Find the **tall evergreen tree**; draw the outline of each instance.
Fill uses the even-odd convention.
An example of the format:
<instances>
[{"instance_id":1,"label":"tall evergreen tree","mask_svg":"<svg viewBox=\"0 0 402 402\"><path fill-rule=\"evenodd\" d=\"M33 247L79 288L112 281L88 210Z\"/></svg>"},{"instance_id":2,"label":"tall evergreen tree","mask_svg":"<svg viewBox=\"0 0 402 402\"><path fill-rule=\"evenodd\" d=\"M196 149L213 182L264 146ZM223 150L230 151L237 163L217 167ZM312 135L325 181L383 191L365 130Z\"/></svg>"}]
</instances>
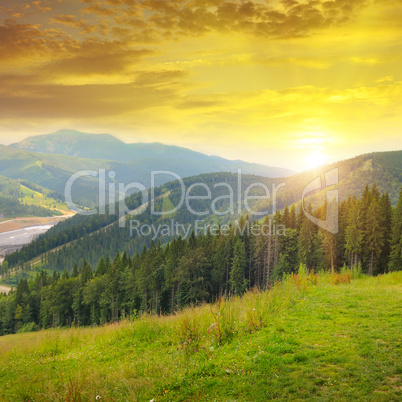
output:
<instances>
[{"instance_id":1,"label":"tall evergreen tree","mask_svg":"<svg viewBox=\"0 0 402 402\"><path fill-rule=\"evenodd\" d=\"M384 243L384 238L383 227L381 226L382 220L381 212L379 204L377 198L373 197L369 207L367 220L366 221L366 240L367 250L369 254L369 266L368 271L369 275L373 275L376 271L380 254Z\"/></svg>"},{"instance_id":2,"label":"tall evergreen tree","mask_svg":"<svg viewBox=\"0 0 402 402\"><path fill-rule=\"evenodd\" d=\"M346 229L345 236L346 246L345 244L346 251L350 257L350 264L351 268L357 266L360 257L363 237L363 232L361 226L360 216L359 203L354 197L350 203Z\"/></svg>"},{"instance_id":3,"label":"tall evergreen tree","mask_svg":"<svg viewBox=\"0 0 402 402\"><path fill-rule=\"evenodd\" d=\"M236 295L240 295L244 293L246 289L245 275L246 263L246 253L244 245L242 241L239 238L234 245L232 265L230 275L230 285L232 294Z\"/></svg>"},{"instance_id":4,"label":"tall evergreen tree","mask_svg":"<svg viewBox=\"0 0 402 402\"><path fill-rule=\"evenodd\" d=\"M383 246L379 258L380 263L378 268L378 273L382 273L386 272L388 268L391 249L392 223L392 207L388 192L380 196L379 202L379 206L381 215L381 224L383 236Z\"/></svg>"},{"instance_id":5,"label":"tall evergreen tree","mask_svg":"<svg viewBox=\"0 0 402 402\"><path fill-rule=\"evenodd\" d=\"M393 214L392 225L392 234L390 244L391 252L390 256L389 269L391 271L397 271L402 269L402 189L401 189L398 202Z\"/></svg>"}]
</instances>

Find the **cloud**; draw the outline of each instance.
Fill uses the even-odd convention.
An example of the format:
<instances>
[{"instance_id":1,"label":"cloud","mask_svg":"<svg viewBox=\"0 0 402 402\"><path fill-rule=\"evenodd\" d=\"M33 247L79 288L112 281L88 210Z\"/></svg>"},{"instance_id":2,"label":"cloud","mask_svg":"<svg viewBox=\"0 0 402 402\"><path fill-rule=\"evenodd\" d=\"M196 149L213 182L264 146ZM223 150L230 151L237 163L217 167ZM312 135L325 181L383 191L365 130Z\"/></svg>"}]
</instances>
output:
<instances>
[{"instance_id":1,"label":"cloud","mask_svg":"<svg viewBox=\"0 0 402 402\"><path fill-rule=\"evenodd\" d=\"M183 70L166 70L162 71L147 71L137 72L137 76L134 82L136 86L141 87L154 86L152 87L170 86L174 85L188 76L188 72Z\"/></svg>"},{"instance_id":2,"label":"cloud","mask_svg":"<svg viewBox=\"0 0 402 402\"><path fill-rule=\"evenodd\" d=\"M119 40L106 40L94 37L82 40L74 39L59 29L49 28L40 30L40 26L31 24L21 24L9 19L5 21L5 25L0 25L0 60L2 64L0 72L12 71L12 66L24 66L23 70L33 72L41 72L48 78L63 77L68 78L70 82L77 76L83 77L87 76L112 74L129 72L132 67L140 62L144 58L155 54L155 50L135 47L125 41ZM68 26L76 27L86 32L94 32L94 26L74 15L56 15L52 20L53 24L57 23Z\"/></svg>"},{"instance_id":3,"label":"cloud","mask_svg":"<svg viewBox=\"0 0 402 402\"><path fill-rule=\"evenodd\" d=\"M166 33L173 35L178 34L195 35L213 31L229 32L234 31L272 38L290 38L308 35L317 30L346 22L353 17L353 13L366 4L366 0L356 0L352 2L341 0L322 2L311 0L306 2L298 1L281 1L283 8L275 8L272 2L248 1L230 1L226 0L215 3L208 1L175 1L167 2L159 0L147 0L139 5L145 10L153 13L147 20L152 24Z\"/></svg>"},{"instance_id":4,"label":"cloud","mask_svg":"<svg viewBox=\"0 0 402 402\"><path fill-rule=\"evenodd\" d=\"M29 85L22 91L13 92L10 81L0 90L0 118L15 119L70 119L89 119L112 116L121 116L127 113L149 108L154 108L169 104L172 98L177 97L180 87L158 87L154 86L140 87L134 84L102 85L77 85L73 86L59 85Z\"/></svg>"},{"instance_id":5,"label":"cloud","mask_svg":"<svg viewBox=\"0 0 402 402\"><path fill-rule=\"evenodd\" d=\"M79 28L83 34L84 33L89 34L95 32L97 29L97 25L93 24L91 24L87 21L83 19L79 18L75 15L57 15L52 18L49 21L50 24L61 24L67 26Z\"/></svg>"},{"instance_id":6,"label":"cloud","mask_svg":"<svg viewBox=\"0 0 402 402\"><path fill-rule=\"evenodd\" d=\"M393 77L391 76L388 76L384 77L378 80L375 81L378 83L384 83L391 82L393 81Z\"/></svg>"},{"instance_id":7,"label":"cloud","mask_svg":"<svg viewBox=\"0 0 402 402\"><path fill-rule=\"evenodd\" d=\"M42 67L43 74L47 73L50 77L61 80L64 83L74 84L75 80L79 78L85 82L90 83L90 77L98 75L105 76L101 79L105 84L109 84L108 78L112 78L113 74L120 76L123 81L127 80L123 75L133 73L133 67L146 57L153 55L154 51L149 49L133 48L127 47L125 43L116 41L105 41L94 39L83 41L73 52L66 57L47 64Z\"/></svg>"},{"instance_id":8,"label":"cloud","mask_svg":"<svg viewBox=\"0 0 402 402\"><path fill-rule=\"evenodd\" d=\"M81 11L84 14L92 14L94 13L103 16L108 17L106 16L111 16L116 14L116 10L113 8L109 8L100 6L100 5L97 4L92 6L83 8Z\"/></svg>"},{"instance_id":9,"label":"cloud","mask_svg":"<svg viewBox=\"0 0 402 402\"><path fill-rule=\"evenodd\" d=\"M22 24L8 18L3 25L0 25L0 61L7 63L16 64L21 63L25 60L35 62L43 61L43 58L54 58L67 54L76 48L78 42L64 35L61 31L53 29L40 29L39 25L27 24Z\"/></svg>"},{"instance_id":10,"label":"cloud","mask_svg":"<svg viewBox=\"0 0 402 402\"><path fill-rule=\"evenodd\" d=\"M131 83L123 84L69 85L57 84L50 82L40 74L10 74L0 76L2 84L0 88L0 117L10 119L82 119L86 118L91 119L105 118L109 116L121 116L127 113L132 113L145 109L153 109L170 105L173 99L180 99L183 95L183 91L190 86L185 80L187 76L187 72L176 70L178 71L137 71Z\"/></svg>"},{"instance_id":11,"label":"cloud","mask_svg":"<svg viewBox=\"0 0 402 402\"><path fill-rule=\"evenodd\" d=\"M323 29L336 25L343 24L355 17L355 14L368 4L366 0L356 0L352 2L344 0L322 1L313 0L303 1L288 0L279 2L263 2L259 0L222 0L218 2L209 0L145 0L141 1L127 0L106 0L102 2L85 0L85 2L91 4L80 11L86 14L94 14L104 17L115 16L114 22L131 28L133 37L158 39L177 38L183 36L197 36L212 32L238 32L268 38L292 38L310 35Z\"/></svg>"},{"instance_id":12,"label":"cloud","mask_svg":"<svg viewBox=\"0 0 402 402\"><path fill-rule=\"evenodd\" d=\"M50 12L53 9L50 7L51 3L50 1L46 1L36 0L37 1L32 1L32 5L34 5L37 9L38 10L44 13Z\"/></svg>"},{"instance_id":13,"label":"cloud","mask_svg":"<svg viewBox=\"0 0 402 402\"><path fill-rule=\"evenodd\" d=\"M278 66L293 65L300 66L308 68L317 69L326 69L332 65L334 61L332 60L327 60L323 58L303 57L261 57L261 55L253 55L250 60L256 63L271 66Z\"/></svg>"},{"instance_id":14,"label":"cloud","mask_svg":"<svg viewBox=\"0 0 402 402\"><path fill-rule=\"evenodd\" d=\"M358 64L371 65L381 64L383 62L374 57L351 57L350 60L354 63Z\"/></svg>"},{"instance_id":15,"label":"cloud","mask_svg":"<svg viewBox=\"0 0 402 402\"><path fill-rule=\"evenodd\" d=\"M206 152L218 143L215 153L238 148L237 158L244 152L260 153L263 162L265 149L286 147L300 137L325 134L342 140L348 136L370 141L370 133L396 132L401 123L400 14L396 1L332 0L101 0L42 1L38 7L52 7L51 11L43 12L30 0L27 9L23 0L3 0L0 12L6 21L0 23L0 112L3 127L37 126L38 130L59 125L96 127L104 131L111 127L113 132L141 133L143 139L148 136L155 140L182 143L203 145Z\"/></svg>"}]
</instances>

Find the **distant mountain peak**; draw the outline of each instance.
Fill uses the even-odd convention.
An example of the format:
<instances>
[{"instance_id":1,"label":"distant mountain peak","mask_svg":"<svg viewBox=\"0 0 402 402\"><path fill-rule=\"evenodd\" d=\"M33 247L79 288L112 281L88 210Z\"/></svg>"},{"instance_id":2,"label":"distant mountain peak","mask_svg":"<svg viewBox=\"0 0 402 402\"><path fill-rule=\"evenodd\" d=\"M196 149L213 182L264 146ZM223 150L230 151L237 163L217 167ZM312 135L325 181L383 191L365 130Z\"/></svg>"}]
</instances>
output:
<instances>
[{"instance_id":1,"label":"distant mountain peak","mask_svg":"<svg viewBox=\"0 0 402 402\"><path fill-rule=\"evenodd\" d=\"M166 145L158 142L146 143L134 143L128 144L109 134L95 134L78 131L74 129L61 129L53 133L29 137L16 144L9 145L11 147L33 152L67 155L83 158L114 161L119 162L138 162L145 159L154 161L155 170L160 170L164 166L172 166L172 160L178 165L187 166L194 173L201 173L230 171L234 172L241 167L243 174L254 174L269 177L284 177L294 174L292 170L255 164L237 160L230 160L217 156L211 156L183 147L172 145ZM192 165L196 164L200 165L205 164L204 168L194 170Z\"/></svg>"}]
</instances>

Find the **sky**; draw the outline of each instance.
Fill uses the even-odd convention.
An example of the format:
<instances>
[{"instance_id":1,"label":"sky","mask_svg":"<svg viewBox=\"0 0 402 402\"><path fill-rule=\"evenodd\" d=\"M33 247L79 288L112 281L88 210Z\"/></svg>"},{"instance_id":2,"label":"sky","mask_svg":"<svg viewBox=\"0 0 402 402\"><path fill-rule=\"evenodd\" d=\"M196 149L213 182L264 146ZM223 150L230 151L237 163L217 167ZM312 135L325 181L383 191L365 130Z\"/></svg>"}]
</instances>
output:
<instances>
[{"instance_id":1,"label":"sky","mask_svg":"<svg viewBox=\"0 0 402 402\"><path fill-rule=\"evenodd\" d=\"M109 133L127 142L158 142L183 146L212 155L293 169L298 171L368 152L402 149L402 0L160 0L38 0L34 1L2 0L0 4L0 143L7 144L19 141L28 136L68 129L97 133Z\"/></svg>"}]
</instances>

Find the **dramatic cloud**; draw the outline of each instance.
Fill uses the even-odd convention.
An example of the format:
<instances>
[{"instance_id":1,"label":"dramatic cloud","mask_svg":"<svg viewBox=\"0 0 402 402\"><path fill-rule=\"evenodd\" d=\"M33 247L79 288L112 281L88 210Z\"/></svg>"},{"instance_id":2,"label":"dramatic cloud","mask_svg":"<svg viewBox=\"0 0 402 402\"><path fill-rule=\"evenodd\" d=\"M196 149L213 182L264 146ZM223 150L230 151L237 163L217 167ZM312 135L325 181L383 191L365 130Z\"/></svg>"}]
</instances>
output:
<instances>
[{"instance_id":1,"label":"dramatic cloud","mask_svg":"<svg viewBox=\"0 0 402 402\"><path fill-rule=\"evenodd\" d=\"M402 18L402 1L379 0L149 0L3 0L0 9L0 133L4 144L30 134L41 133L65 127L94 131L109 132L127 140L156 141L174 143L229 157L298 168L308 149L319 149L332 159L342 158L366 151L401 147L399 127L402 123L401 63L402 58L400 22Z\"/></svg>"}]
</instances>

